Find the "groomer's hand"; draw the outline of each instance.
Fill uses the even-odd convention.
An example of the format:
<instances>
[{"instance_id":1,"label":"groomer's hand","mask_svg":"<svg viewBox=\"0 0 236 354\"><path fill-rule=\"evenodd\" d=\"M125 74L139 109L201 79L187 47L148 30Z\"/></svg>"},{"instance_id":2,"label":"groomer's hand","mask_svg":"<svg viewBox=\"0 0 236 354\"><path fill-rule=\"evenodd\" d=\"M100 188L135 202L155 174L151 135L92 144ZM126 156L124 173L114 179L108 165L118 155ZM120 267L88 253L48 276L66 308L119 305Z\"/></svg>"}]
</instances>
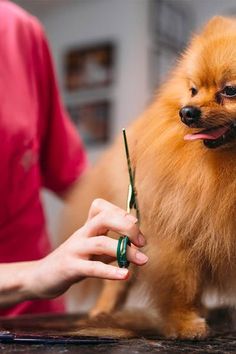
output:
<instances>
[{"instance_id":1,"label":"groomer's hand","mask_svg":"<svg viewBox=\"0 0 236 354\"><path fill-rule=\"evenodd\" d=\"M77 231L59 247L45 258L35 262L31 272L31 276L29 280L31 288L33 292L32 296L38 298L50 298L55 297L65 292L70 286L86 277L93 277L117 280L125 280L128 276L128 269L123 269L112 265L106 264L116 259L116 254L118 241L107 236L108 231L113 231L121 235L127 235L135 247L128 247L127 252L127 257L130 262L139 265L145 264L148 260L147 256L140 252L137 248L144 246L145 242L144 238L139 229L136 218L114 205L102 199L96 199L92 204L89 213L87 221L84 226Z\"/></svg>"}]
</instances>

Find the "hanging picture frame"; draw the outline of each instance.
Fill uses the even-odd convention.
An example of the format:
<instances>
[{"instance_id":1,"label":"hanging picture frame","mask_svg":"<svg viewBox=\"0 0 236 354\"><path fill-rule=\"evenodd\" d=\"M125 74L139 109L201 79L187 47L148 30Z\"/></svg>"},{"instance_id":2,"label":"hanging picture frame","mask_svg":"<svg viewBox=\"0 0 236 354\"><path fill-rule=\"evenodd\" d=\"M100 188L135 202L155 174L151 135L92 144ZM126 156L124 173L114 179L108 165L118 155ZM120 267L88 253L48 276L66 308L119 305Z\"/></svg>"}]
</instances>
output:
<instances>
[{"instance_id":1,"label":"hanging picture frame","mask_svg":"<svg viewBox=\"0 0 236 354\"><path fill-rule=\"evenodd\" d=\"M84 103L72 105L68 106L67 109L72 120L76 126L80 133L80 135L86 146L100 145L108 142L110 137L111 121L111 102L108 100L102 100L100 101L95 101Z\"/></svg>"},{"instance_id":2,"label":"hanging picture frame","mask_svg":"<svg viewBox=\"0 0 236 354\"><path fill-rule=\"evenodd\" d=\"M91 44L84 46L73 47L67 50L64 57L64 89L71 92L83 89L89 89L109 86L113 82L114 62L114 44L111 42L104 42L100 43Z\"/></svg>"}]
</instances>

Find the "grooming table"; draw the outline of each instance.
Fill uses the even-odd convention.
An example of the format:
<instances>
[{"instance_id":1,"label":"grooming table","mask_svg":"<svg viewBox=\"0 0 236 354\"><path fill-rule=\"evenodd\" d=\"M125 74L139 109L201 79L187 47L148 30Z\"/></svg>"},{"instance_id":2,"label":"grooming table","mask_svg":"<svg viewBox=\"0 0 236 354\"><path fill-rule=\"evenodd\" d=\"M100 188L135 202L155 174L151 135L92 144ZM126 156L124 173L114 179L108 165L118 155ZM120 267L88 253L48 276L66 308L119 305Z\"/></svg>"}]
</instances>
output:
<instances>
[{"instance_id":1,"label":"grooming table","mask_svg":"<svg viewBox=\"0 0 236 354\"><path fill-rule=\"evenodd\" d=\"M17 318L7 319L0 318L0 353L41 353L46 354L63 353L72 354L76 353L85 354L91 354L95 352L104 354L151 353L230 353L236 353L236 347L235 315L231 316L225 308L212 313L209 322L212 329L212 335L207 339L203 341L176 341L166 340L160 337L147 337L149 336L127 339L119 339L111 336L101 337L94 337L91 328L88 334L85 329L83 335L79 334L75 334L75 329L79 329L77 321L81 319L81 315L58 315L36 316L22 316Z\"/></svg>"}]
</instances>

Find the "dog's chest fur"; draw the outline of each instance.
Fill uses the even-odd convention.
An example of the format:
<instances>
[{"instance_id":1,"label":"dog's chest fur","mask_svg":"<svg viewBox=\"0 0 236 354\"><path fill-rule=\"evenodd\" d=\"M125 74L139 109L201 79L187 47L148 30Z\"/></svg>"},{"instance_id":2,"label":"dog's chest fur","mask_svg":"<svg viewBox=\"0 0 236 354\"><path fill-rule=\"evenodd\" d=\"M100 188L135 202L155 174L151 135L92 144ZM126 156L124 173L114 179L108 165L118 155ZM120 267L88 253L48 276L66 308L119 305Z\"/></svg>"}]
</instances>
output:
<instances>
[{"instance_id":1,"label":"dog's chest fur","mask_svg":"<svg viewBox=\"0 0 236 354\"><path fill-rule=\"evenodd\" d=\"M189 254L201 264L205 263L214 274L227 272L235 274L236 261L236 159L232 153L212 151L208 151L198 144L195 154L193 152L194 144L191 145L191 150L181 147L176 147L168 145L156 149L151 158L143 158L137 169L137 187L142 219L143 232L147 235L150 243L159 247L160 240L170 240L178 247L184 247Z\"/></svg>"}]
</instances>

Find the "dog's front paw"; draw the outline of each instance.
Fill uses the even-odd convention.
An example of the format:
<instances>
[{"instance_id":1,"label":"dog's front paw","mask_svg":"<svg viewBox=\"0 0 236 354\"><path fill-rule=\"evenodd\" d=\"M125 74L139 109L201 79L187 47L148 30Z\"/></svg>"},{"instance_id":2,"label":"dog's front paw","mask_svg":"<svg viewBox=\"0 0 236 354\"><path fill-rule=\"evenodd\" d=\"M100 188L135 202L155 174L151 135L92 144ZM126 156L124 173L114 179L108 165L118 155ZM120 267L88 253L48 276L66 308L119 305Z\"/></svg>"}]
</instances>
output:
<instances>
[{"instance_id":1,"label":"dog's front paw","mask_svg":"<svg viewBox=\"0 0 236 354\"><path fill-rule=\"evenodd\" d=\"M92 318L99 317L104 315L108 315L112 313L113 313L114 309L113 306L110 305L109 302L107 304L103 304L95 305L89 312L89 317Z\"/></svg>"},{"instance_id":2,"label":"dog's front paw","mask_svg":"<svg viewBox=\"0 0 236 354\"><path fill-rule=\"evenodd\" d=\"M89 317L92 318L100 316L105 314L109 314L110 312L111 311L106 311L102 309L102 310L98 308L95 308L89 311Z\"/></svg>"},{"instance_id":3,"label":"dog's front paw","mask_svg":"<svg viewBox=\"0 0 236 354\"><path fill-rule=\"evenodd\" d=\"M164 334L167 338L172 339L203 339L207 337L209 333L209 329L206 323L205 319L204 319L200 317L196 317L193 319L183 320L176 323L169 326L164 329Z\"/></svg>"}]
</instances>

